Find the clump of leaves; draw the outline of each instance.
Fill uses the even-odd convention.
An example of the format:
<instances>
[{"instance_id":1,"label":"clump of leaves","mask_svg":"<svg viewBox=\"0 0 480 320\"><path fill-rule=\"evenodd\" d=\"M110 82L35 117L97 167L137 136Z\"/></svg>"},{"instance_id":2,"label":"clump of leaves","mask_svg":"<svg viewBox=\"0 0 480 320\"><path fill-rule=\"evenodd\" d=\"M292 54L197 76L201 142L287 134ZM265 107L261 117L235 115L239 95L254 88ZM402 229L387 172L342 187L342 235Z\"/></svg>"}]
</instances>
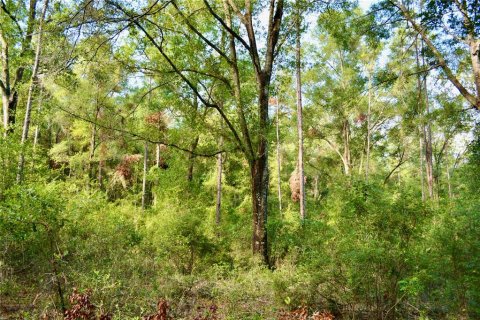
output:
<instances>
[{"instance_id":1,"label":"clump of leaves","mask_svg":"<svg viewBox=\"0 0 480 320\"><path fill-rule=\"evenodd\" d=\"M151 114L150 114L145 117L145 122L150 125L156 128L161 132L162 132L166 131L167 127L167 122L165 116L163 112L156 112Z\"/></svg>"},{"instance_id":2,"label":"clump of leaves","mask_svg":"<svg viewBox=\"0 0 480 320\"><path fill-rule=\"evenodd\" d=\"M70 295L69 300L72 305L70 309L66 310L64 319L67 320L111 320L112 318L111 314L106 314L102 313L97 317L95 305L91 302L90 298L91 294L91 290L88 290L84 293L79 293L77 289L78 288L74 288L73 293Z\"/></svg>"},{"instance_id":3,"label":"clump of leaves","mask_svg":"<svg viewBox=\"0 0 480 320\"><path fill-rule=\"evenodd\" d=\"M125 190L127 186L127 183L131 180L133 173L133 167L132 169L133 164L138 162L143 157L137 153L132 155L125 155L122 161L115 169L112 181L113 185L120 182Z\"/></svg>"}]
</instances>

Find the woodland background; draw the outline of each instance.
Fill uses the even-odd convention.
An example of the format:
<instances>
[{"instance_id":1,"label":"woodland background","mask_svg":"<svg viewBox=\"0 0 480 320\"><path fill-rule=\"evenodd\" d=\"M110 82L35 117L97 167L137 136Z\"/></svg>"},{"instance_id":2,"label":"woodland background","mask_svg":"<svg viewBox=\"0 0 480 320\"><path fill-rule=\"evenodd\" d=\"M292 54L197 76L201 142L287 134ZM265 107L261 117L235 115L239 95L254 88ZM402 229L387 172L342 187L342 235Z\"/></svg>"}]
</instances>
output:
<instances>
[{"instance_id":1,"label":"woodland background","mask_svg":"<svg viewBox=\"0 0 480 320\"><path fill-rule=\"evenodd\" d=\"M480 3L476 0L380 0L365 11L355 1L217 0L81 0L0 0L0 90L2 97L2 127L0 131L0 319L244 319L480 319L480 132L478 127L480 103Z\"/></svg>"}]
</instances>

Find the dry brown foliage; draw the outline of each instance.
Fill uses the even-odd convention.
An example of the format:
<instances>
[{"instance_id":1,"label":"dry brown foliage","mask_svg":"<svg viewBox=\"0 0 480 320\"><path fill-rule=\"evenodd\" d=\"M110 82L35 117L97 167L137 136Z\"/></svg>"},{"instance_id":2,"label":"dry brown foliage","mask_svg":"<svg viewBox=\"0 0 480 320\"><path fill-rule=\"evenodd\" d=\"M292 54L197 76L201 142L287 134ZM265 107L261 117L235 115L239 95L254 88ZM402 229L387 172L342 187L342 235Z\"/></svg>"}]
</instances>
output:
<instances>
[{"instance_id":1,"label":"dry brown foliage","mask_svg":"<svg viewBox=\"0 0 480 320\"><path fill-rule=\"evenodd\" d=\"M167 127L167 123L165 115L161 112L156 112L151 114L150 114L145 117L145 122L150 125L154 126L156 128L160 131L166 131Z\"/></svg>"},{"instance_id":2,"label":"dry brown foliage","mask_svg":"<svg viewBox=\"0 0 480 320\"><path fill-rule=\"evenodd\" d=\"M143 157L139 154L133 154L131 155L125 155L122 161L116 166L112 182L115 183L119 182L122 184L123 188L127 188L127 183L131 181L133 173L132 165L137 162Z\"/></svg>"},{"instance_id":3,"label":"dry brown foliage","mask_svg":"<svg viewBox=\"0 0 480 320\"><path fill-rule=\"evenodd\" d=\"M300 178L298 168L296 168L291 174L289 181L289 184L291 193L291 197L292 201L297 202L300 200ZM304 183L306 183L306 176L304 176Z\"/></svg>"},{"instance_id":4,"label":"dry brown foliage","mask_svg":"<svg viewBox=\"0 0 480 320\"><path fill-rule=\"evenodd\" d=\"M110 320L112 319L111 315L107 314L101 314L97 316L96 312L96 308L94 304L90 301L91 291L92 290L88 290L84 293L79 293L77 289L78 288L74 288L72 293L69 298L69 301L71 305L71 308L65 311L64 320Z\"/></svg>"},{"instance_id":5,"label":"dry brown foliage","mask_svg":"<svg viewBox=\"0 0 480 320\"><path fill-rule=\"evenodd\" d=\"M173 319L168 315L169 307L168 302L164 299L160 299L157 304L157 311L155 314L149 315L142 317L142 320L166 320Z\"/></svg>"}]
</instances>

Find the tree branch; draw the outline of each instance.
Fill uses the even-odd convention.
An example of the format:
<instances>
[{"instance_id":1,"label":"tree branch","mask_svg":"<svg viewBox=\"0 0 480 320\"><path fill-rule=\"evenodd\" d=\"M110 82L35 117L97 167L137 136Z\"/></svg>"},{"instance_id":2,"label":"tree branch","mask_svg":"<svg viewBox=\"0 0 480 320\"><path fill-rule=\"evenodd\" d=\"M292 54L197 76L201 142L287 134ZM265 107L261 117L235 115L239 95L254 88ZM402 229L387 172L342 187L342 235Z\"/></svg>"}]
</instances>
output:
<instances>
[{"instance_id":1,"label":"tree branch","mask_svg":"<svg viewBox=\"0 0 480 320\"><path fill-rule=\"evenodd\" d=\"M438 61L438 63L445 73L449 80L465 98L470 104L480 111L480 100L474 95L469 92L460 82L448 65L445 59L442 54L430 39L425 30L421 26L417 24L415 20L410 14L407 8L402 4L392 0L390 2L395 6L400 9L403 15L410 23L416 32L419 33L423 40L431 50Z\"/></svg>"},{"instance_id":2,"label":"tree branch","mask_svg":"<svg viewBox=\"0 0 480 320\"><path fill-rule=\"evenodd\" d=\"M18 21L14 15L10 12L6 6L6 3L3 1L5 0L0 0L0 6L1 8L15 24L19 30L23 38L23 31Z\"/></svg>"},{"instance_id":3,"label":"tree branch","mask_svg":"<svg viewBox=\"0 0 480 320\"><path fill-rule=\"evenodd\" d=\"M99 127L104 129L126 134L139 139L140 140L152 143L153 144L162 144L166 146L171 147L178 150L183 151L196 156L205 157L214 157L220 153L227 151L223 150L216 151L212 153L200 153L194 152L187 148L185 148L173 143L169 143L165 141L155 140L146 137L138 133L133 132L116 127L108 126L93 120L89 119L86 117L76 114L71 111L64 108L60 106L57 106L60 110L75 118L95 125Z\"/></svg>"}]
</instances>

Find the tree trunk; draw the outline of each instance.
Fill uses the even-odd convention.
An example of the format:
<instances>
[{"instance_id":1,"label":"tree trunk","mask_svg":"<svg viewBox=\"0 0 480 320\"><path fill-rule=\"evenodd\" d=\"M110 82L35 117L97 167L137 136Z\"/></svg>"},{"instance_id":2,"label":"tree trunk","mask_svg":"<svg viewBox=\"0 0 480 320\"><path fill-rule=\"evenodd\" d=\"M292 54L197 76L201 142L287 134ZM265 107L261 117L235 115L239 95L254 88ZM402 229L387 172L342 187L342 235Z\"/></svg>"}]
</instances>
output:
<instances>
[{"instance_id":1,"label":"tree trunk","mask_svg":"<svg viewBox=\"0 0 480 320\"><path fill-rule=\"evenodd\" d=\"M16 110L18 102L18 95L17 86L22 80L24 72L24 66L18 67L15 73L15 81L11 84L10 68L9 45L0 29L0 43L1 41L0 57L2 64L2 71L0 81L0 89L2 96L4 137L9 133L13 132L15 121L16 123ZM31 43L34 28L36 13L36 8L37 0L30 0L29 5L27 27L25 37L22 41L21 45L20 58L24 58L26 53L29 51Z\"/></svg>"},{"instance_id":2,"label":"tree trunk","mask_svg":"<svg viewBox=\"0 0 480 320\"><path fill-rule=\"evenodd\" d=\"M448 195L450 199L453 197L451 182L451 178L450 173L449 163L448 158L445 163L446 163L446 173L448 189Z\"/></svg>"},{"instance_id":3,"label":"tree trunk","mask_svg":"<svg viewBox=\"0 0 480 320\"><path fill-rule=\"evenodd\" d=\"M94 177L93 166L92 166L94 154L95 153L96 137L96 124L95 122L92 126L90 141L90 147L88 163L88 171L89 179L93 179Z\"/></svg>"},{"instance_id":4,"label":"tree trunk","mask_svg":"<svg viewBox=\"0 0 480 320\"><path fill-rule=\"evenodd\" d=\"M433 155L431 125L428 123L424 125L424 132L425 154L426 170L428 193L431 200L434 196L434 190L433 167ZM426 77L425 75L424 82L424 88L425 110L427 117L429 114L429 103L427 87Z\"/></svg>"},{"instance_id":5,"label":"tree trunk","mask_svg":"<svg viewBox=\"0 0 480 320\"><path fill-rule=\"evenodd\" d=\"M342 131L344 143L344 151L342 159L344 164L344 169L345 175L349 176L350 175L351 167L351 161L350 140L350 125L348 119L345 119L343 123Z\"/></svg>"},{"instance_id":6,"label":"tree trunk","mask_svg":"<svg viewBox=\"0 0 480 320\"><path fill-rule=\"evenodd\" d=\"M157 167L160 167L161 157L161 145L162 144L158 143L156 145L156 158L155 162Z\"/></svg>"},{"instance_id":7,"label":"tree trunk","mask_svg":"<svg viewBox=\"0 0 480 320\"><path fill-rule=\"evenodd\" d=\"M425 201L425 188L424 177L424 173L423 150L423 138L421 133L420 132L419 147L420 168L419 169L420 173L421 187L422 197L422 201ZM421 130L418 131L421 132Z\"/></svg>"},{"instance_id":8,"label":"tree trunk","mask_svg":"<svg viewBox=\"0 0 480 320\"><path fill-rule=\"evenodd\" d=\"M38 78L38 72L40 61L41 50L42 46L43 24L45 19L46 13L48 6L49 0L45 0L44 3L42 13L39 24L38 31L38 39L31 78L26 106L25 116L24 121L21 139L21 147L18 165L17 174L17 183L21 183L23 179L24 170L25 154L25 144L28 137L29 130L30 126L31 114L32 106L33 94ZM12 114L14 113L12 110Z\"/></svg>"},{"instance_id":9,"label":"tree trunk","mask_svg":"<svg viewBox=\"0 0 480 320\"><path fill-rule=\"evenodd\" d=\"M216 210L215 221L217 225L219 225L221 220L221 212L222 190L222 182L223 160L223 156L221 152L217 156L217 184L216 205ZM223 137L220 137L219 145L221 149L223 146Z\"/></svg>"},{"instance_id":10,"label":"tree trunk","mask_svg":"<svg viewBox=\"0 0 480 320\"><path fill-rule=\"evenodd\" d=\"M99 137L99 145L100 149L99 154L98 176L98 183L100 190L103 186L103 169L105 162L104 157L106 156L107 150L106 144L104 142L103 136L100 132Z\"/></svg>"},{"instance_id":11,"label":"tree trunk","mask_svg":"<svg viewBox=\"0 0 480 320\"><path fill-rule=\"evenodd\" d=\"M277 165L278 185L277 183L278 193L279 210L280 216L282 213L282 202L281 181L281 157L280 159L281 151L280 141L279 114L280 103L279 100L279 96L278 94L276 104L277 102L276 115L276 149Z\"/></svg>"},{"instance_id":12,"label":"tree trunk","mask_svg":"<svg viewBox=\"0 0 480 320\"><path fill-rule=\"evenodd\" d=\"M252 206L253 208L253 234L252 243L253 253L261 255L264 262L268 265L269 263L268 253L267 232L266 228L267 218L268 190L269 183L267 154L265 153L255 160L250 163L251 177Z\"/></svg>"},{"instance_id":13,"label":"tree trunk","mask_svg":"<svg viewBox=\"0 0 480 320\"><path fill-rule=\"evenodd\" d=\"M365 177L366 181L368 181L369 171L370 155L371 133L371 98L372 74L372 70L369 70L368 81L368 101L367 122L367 139L366 154L365 173Z\"/></svg>"},{"instance_id":14,"label":"tree trunk","mask_svg":"<svg viewBox=\"0 0 480 320\"><path fill-rule=\"evenodd\" d=\"M11 128L10 127L10 123L11 117L15 112L17 101L17 95L15 91L11 89L10 71L9 48L9 44L0 29L0 37L1 47L0 56L2 64L2 71L0 83L0 87L2 96L2 102L4 135L6 137Z\"/></svg>"},{"instance_id":15,"label":"tree trunk","mask_svg":"<svg viewBox=\"0 0 480 320\"><path fill-rule=\"evenodd\" d=\"M314 177L314 189L313 194L314 200L317 200L319 195L319 191L318 187L319 181L319 177L320 176L316 175Z\"/></svg>"},{"instance_id":16,"label":"tree trunk","mask_svg":"<svg viewBox=\"0 0 480 320\"><path fill-rule=\"evenodd\" d=\"M297 3L296 31L296 86L297 108L297 122L298 144L298 169L300 188L300 217L302 221L304 220L306 215L305 208L305 185L304 170L303 137L303 126L302 103L302 98L301 69L301 23L300 10L298 0Z\"/></svg>"},{"instance_id":17,"label":"tree trunk","mask_svg":"<svg viewBox=\"0 0 480 320\"><path fill-rule=\"evenodd\" d=\"M470 36L469 39L469 43L470 55L472 63L472 67L474 76L474 81L476 89L478 104L480 104L480 40L478 39L474 39L474 38ZM477 106L477 108L480 107L480 106Z\"/></svg>"},{"instance_id":18,"label":"tree trunk","mask_svg":"<svg viewBox=\"0 0 480 320\"><path fill-rule=\"evenodd\" d=\"M188 163L189 163L187 179L190 182L194 181L193 180L193 173L195 160L195 156L194 154L196 150L199 140L199 136L196 136L193 141L190 148L191 151L188 157Z\"/></svg>"},{"instance_id":19,"label":"tree trunk","mask_svg":"<svg viewBox=\"0 0 480 320\"><path fill-rule=\"evenodd\" d=\"M142 197L141 204L142 210L145 210L147 202L147 179L148 159L148 144L149 143L145 142L144 149L144 153L143 170L142 189Z\"/></svg>"}]
</instances>

